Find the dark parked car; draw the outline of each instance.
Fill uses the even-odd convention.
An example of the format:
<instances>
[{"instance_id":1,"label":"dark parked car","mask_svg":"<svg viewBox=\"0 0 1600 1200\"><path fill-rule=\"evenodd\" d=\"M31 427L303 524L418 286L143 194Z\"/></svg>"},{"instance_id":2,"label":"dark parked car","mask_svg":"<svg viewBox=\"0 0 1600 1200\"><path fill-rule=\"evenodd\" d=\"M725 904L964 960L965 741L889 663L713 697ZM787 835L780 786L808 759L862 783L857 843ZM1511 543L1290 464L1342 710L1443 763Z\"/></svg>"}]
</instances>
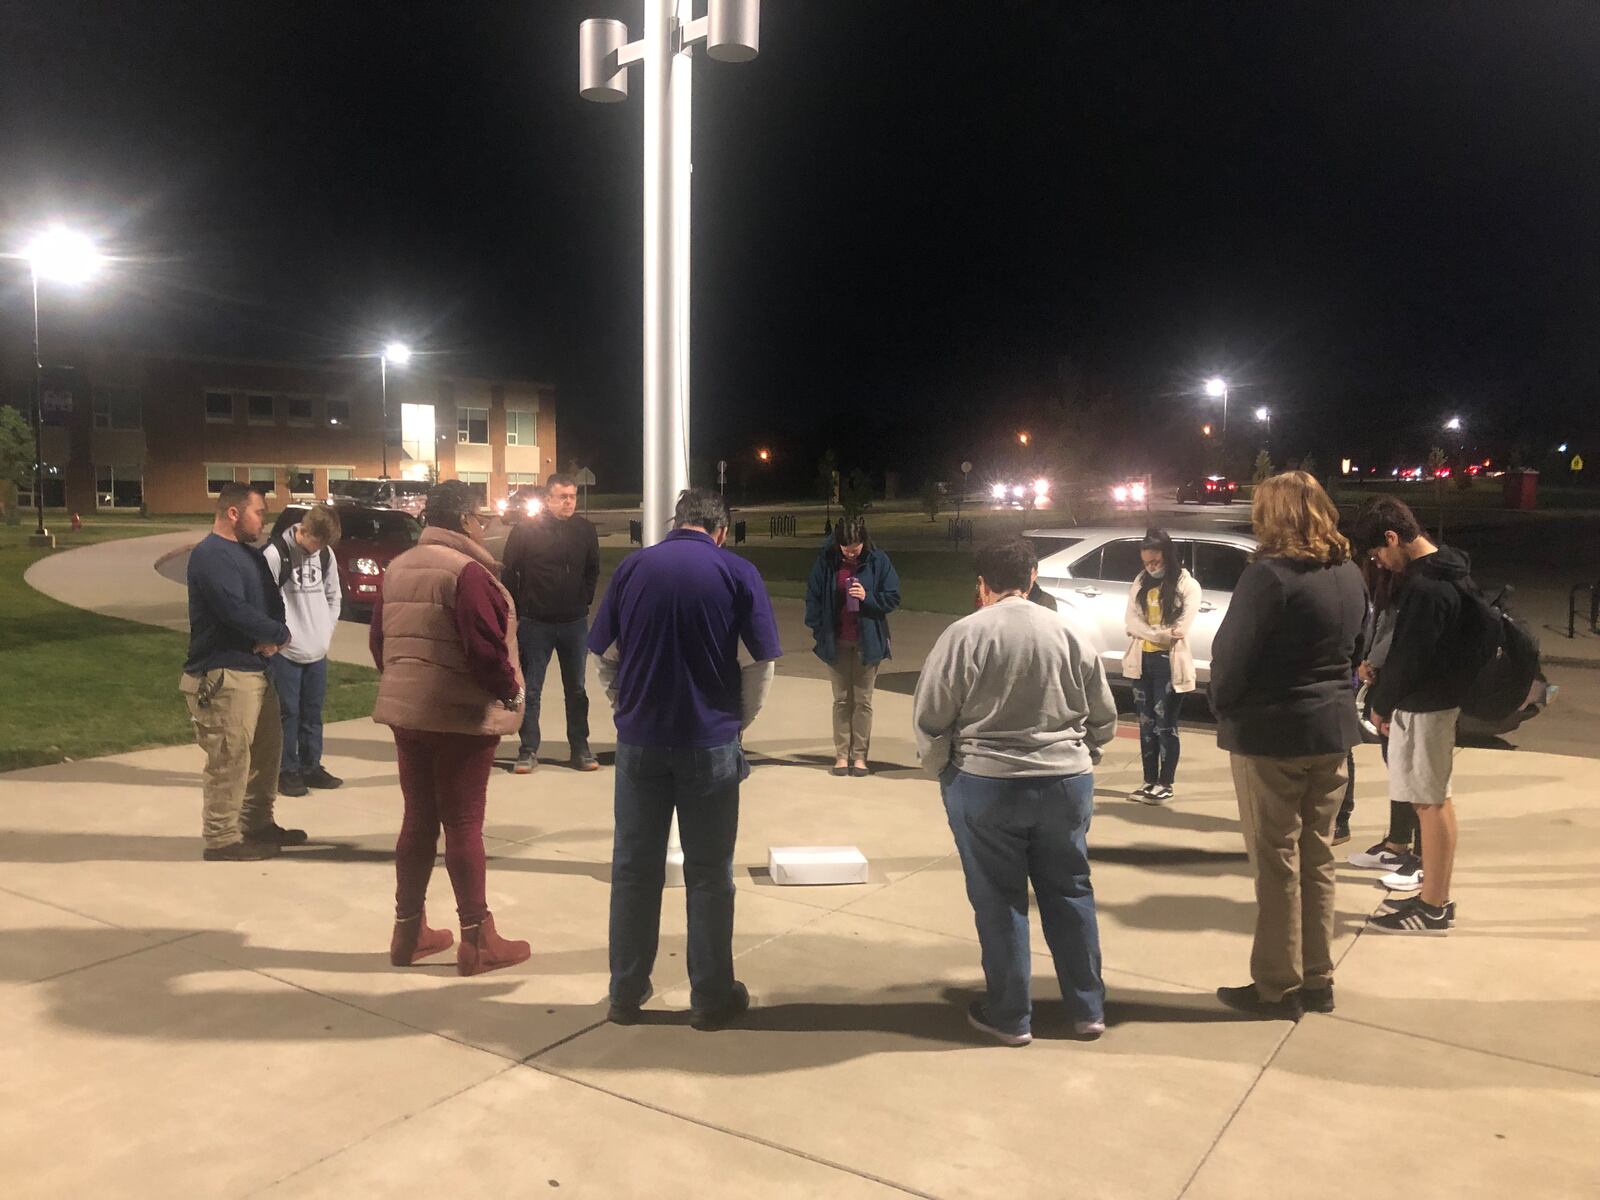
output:
<instances>
[{"instance_id":1,"label":"dark parked car","mask_svg":"<svg viewBox=\"0 0 1600 1200\"><path fill-rule=\"evenodd\" d=\"M337 505L342 534L334 553L340 576L344 612L354 616L368 615L378 596L384 571L392 559L418 542L422 527L419 521L407 511L345 502ZM286 506L273 525L271 536L275 537L300 520L309 509L304 503Z\"/></svg>"},{"instance_id":2,"label":"dark parked car","mask_svg":"<svg viewBox=\"0 0 1600 1200\"><path fill-rule=\"evenodd\" d=\"M330 501L338 505L355 504L399 509L417 515L422 512L431 485L425 480L363 478L363 479L329 480Z\"/></svg>"},{"instance_id":3,"label":"dark parked car","mask_svg":"<svg viewBox=\"0 0 1600 1200\"><path fill-rule=\"evenodd\" d=\"M1184 478L1178 485L1176 499L1178 503L1229 503L1237 498L1238 483L1227 476L1214 474Z\"/></svg>"}]
</instances>

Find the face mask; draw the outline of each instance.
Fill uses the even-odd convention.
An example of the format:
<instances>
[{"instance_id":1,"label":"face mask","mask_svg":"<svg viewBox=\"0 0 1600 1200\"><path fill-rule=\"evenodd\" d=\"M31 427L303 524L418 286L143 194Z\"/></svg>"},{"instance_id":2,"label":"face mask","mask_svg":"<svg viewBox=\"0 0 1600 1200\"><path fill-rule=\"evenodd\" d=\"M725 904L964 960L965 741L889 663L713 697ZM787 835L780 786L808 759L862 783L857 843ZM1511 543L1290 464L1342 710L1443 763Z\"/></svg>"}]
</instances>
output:
<instances>
[{"instance_id":1,"label":"face mask","mask_svg":"<svg viewBox=\"0 0 1600 1200\"><path fill-rule=\"evenodd\" d=\"M1158 581L1162 580L1167 572L1163 566L1160 570L1146 570L1146 574L1151 580Z\"/></svg>"}]
</instances>

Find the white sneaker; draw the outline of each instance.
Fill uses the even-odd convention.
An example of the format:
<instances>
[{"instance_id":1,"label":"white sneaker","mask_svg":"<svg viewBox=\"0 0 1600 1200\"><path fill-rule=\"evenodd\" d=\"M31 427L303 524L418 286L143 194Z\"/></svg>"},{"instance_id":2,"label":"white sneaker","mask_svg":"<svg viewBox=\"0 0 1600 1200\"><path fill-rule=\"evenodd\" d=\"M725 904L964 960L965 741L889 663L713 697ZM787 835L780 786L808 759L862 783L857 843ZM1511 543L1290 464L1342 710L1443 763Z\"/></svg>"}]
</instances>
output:
<instances>
[{"instance_id":1,"label":"white sneaker","mask_svg":"<svg viewBox=\"0 0 1600 1200\"><path fill-rule=\"evenodd\" d=\"M1152 788L1157 785L1146 783L1131 791L1127 795L1127 799L1137 802L1144 803L1151 803L1151 798L1149 794Z\"/></svg>"},{"instance_id":2,"label":"white sneaker","mask_svg":"<svg viewBox=\"0 0 1600 1200\"><path fill-rule=\"evenodd\" d=\"M1416 892L1421 890L1423 879L1423 873L1420 863L1412 860L1397 870L1383 876L1378 881L1377 885L1391 891L1404 892Z\"/></svg>"},{"instance_id":3,"label":"white sneaker","mask_svg":"<svg viewBox=\"0 0 1600 1200\"><path fill-rule=\"evenodd\" d=\"M1394 872L1405 866L1410 857L1409 853L1400 853L1390 850L1385 842L1381 841L1368 849L1352 853L1347 860L1349 865L1362 869L1382 870L1386 872Z\"/></svg>"}]
</instances>

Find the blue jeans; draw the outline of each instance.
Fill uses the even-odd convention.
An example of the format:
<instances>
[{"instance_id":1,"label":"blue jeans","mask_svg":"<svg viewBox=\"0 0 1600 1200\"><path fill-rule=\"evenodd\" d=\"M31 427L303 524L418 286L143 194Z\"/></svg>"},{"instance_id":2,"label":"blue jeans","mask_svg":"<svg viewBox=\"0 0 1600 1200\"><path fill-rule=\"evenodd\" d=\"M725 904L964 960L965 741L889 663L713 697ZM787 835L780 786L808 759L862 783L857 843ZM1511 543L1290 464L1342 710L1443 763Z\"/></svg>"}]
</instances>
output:
<instances>
[{"instance_id":1,"label":"blue jeans","mask_svg":"<svg viewBox=\"0 0 1600 1200\"><path fill-rule=\"evenodd\" d=\"M1063 998L1074 1021L1103 1020L1105 991L1101 975L1101 957L1086 840L1093 809L1093 774L996 780L950 769L941 776L941 788L950 824L961 859L980 943L987 993L983 1011L989 1024L1012 1034L1031 1030L1031 964L1028 887L1031 878Z\"/></svg>"},{"instance_id":2,"label":"blue jeans","mask_svg":"<svg viewBox=\"0 0 1600 1200\"><path fill-rule=\"evenodd\" d=\"M537 753L541 739L539 724L542 689L552 653L557 656L564 690L569 749L574 753L588 748L589 737L588 706L585 682L587 618L579 618L574 621L554 624L529 620L518 622L518 645L526 692L524 714L520 732L520 753Z\"/></svg>"},{"instance_id":3,"label":"blue jeans","mask_svg":"<svg viewBox=\"0 0 1600 1200\"><path fill-rule=\"evenodd\" d=\"M732 947L735 892L731 866L737 833L740 781L747 772L739 743L707 748L618 745L615 766L615 823L609 933L612 1002L627 1006L638 1005L648 992L657 951L667 848L672 814L677 811L684 859L691 1005L695 1010L716 1009L730 999L734 981Z\"/></svg>"},{"instance_id":4,"label":"blue jeans","mask_svg":"<svg viewBox=\"0 0 1600 1200\"><path fill-rule=\"evenodd\" d=\"M320 766L323 748L323 711L327 686L327 658L308 664L293 662L280 653L268 659L268 672L278 696L283 733L280 770L284 773L312 773Z\"/></svg>"},{"instance_id":5,"label":"blue jeans","mask_svg":"<svg viewBox=\"0 0 1600 1200\"><path fill-rule=\"evenodd\" d=\"M1133 681L1133 692L1139 724L1144 783L1170 786L1174 783L1180 752L1178 722L1181 700L1173 689L1170 653L1145 651L1142 655L1141 678Z\"/></svg>"}]
</instances>

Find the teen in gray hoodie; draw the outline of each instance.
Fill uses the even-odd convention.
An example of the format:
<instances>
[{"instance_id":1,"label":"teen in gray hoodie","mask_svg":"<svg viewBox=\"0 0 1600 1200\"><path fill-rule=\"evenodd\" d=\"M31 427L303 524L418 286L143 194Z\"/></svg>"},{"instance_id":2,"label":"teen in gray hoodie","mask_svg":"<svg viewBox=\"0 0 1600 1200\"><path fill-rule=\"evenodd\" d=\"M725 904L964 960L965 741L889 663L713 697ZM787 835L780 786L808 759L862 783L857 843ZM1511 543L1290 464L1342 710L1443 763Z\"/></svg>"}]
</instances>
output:
<instances>
[{"instance_id":1,"label":"teen in gray hoodie","mask_svg":"<svg viewBox=\"0 0 1600 1200\"><path fill-rule=\"evenodd\" d=\"M263 552L270 573L282 592L291 641L267 663L279 701L283 730L279 793L290 796L305 796L310 788L332 789L343 783L322 767L323 711L327 685L327 657L341 609L341 590L337 563L332 551L342 535L337 511L326 505L311 506L303 520L271 540Z\"/></svg>"}]
</instances>

